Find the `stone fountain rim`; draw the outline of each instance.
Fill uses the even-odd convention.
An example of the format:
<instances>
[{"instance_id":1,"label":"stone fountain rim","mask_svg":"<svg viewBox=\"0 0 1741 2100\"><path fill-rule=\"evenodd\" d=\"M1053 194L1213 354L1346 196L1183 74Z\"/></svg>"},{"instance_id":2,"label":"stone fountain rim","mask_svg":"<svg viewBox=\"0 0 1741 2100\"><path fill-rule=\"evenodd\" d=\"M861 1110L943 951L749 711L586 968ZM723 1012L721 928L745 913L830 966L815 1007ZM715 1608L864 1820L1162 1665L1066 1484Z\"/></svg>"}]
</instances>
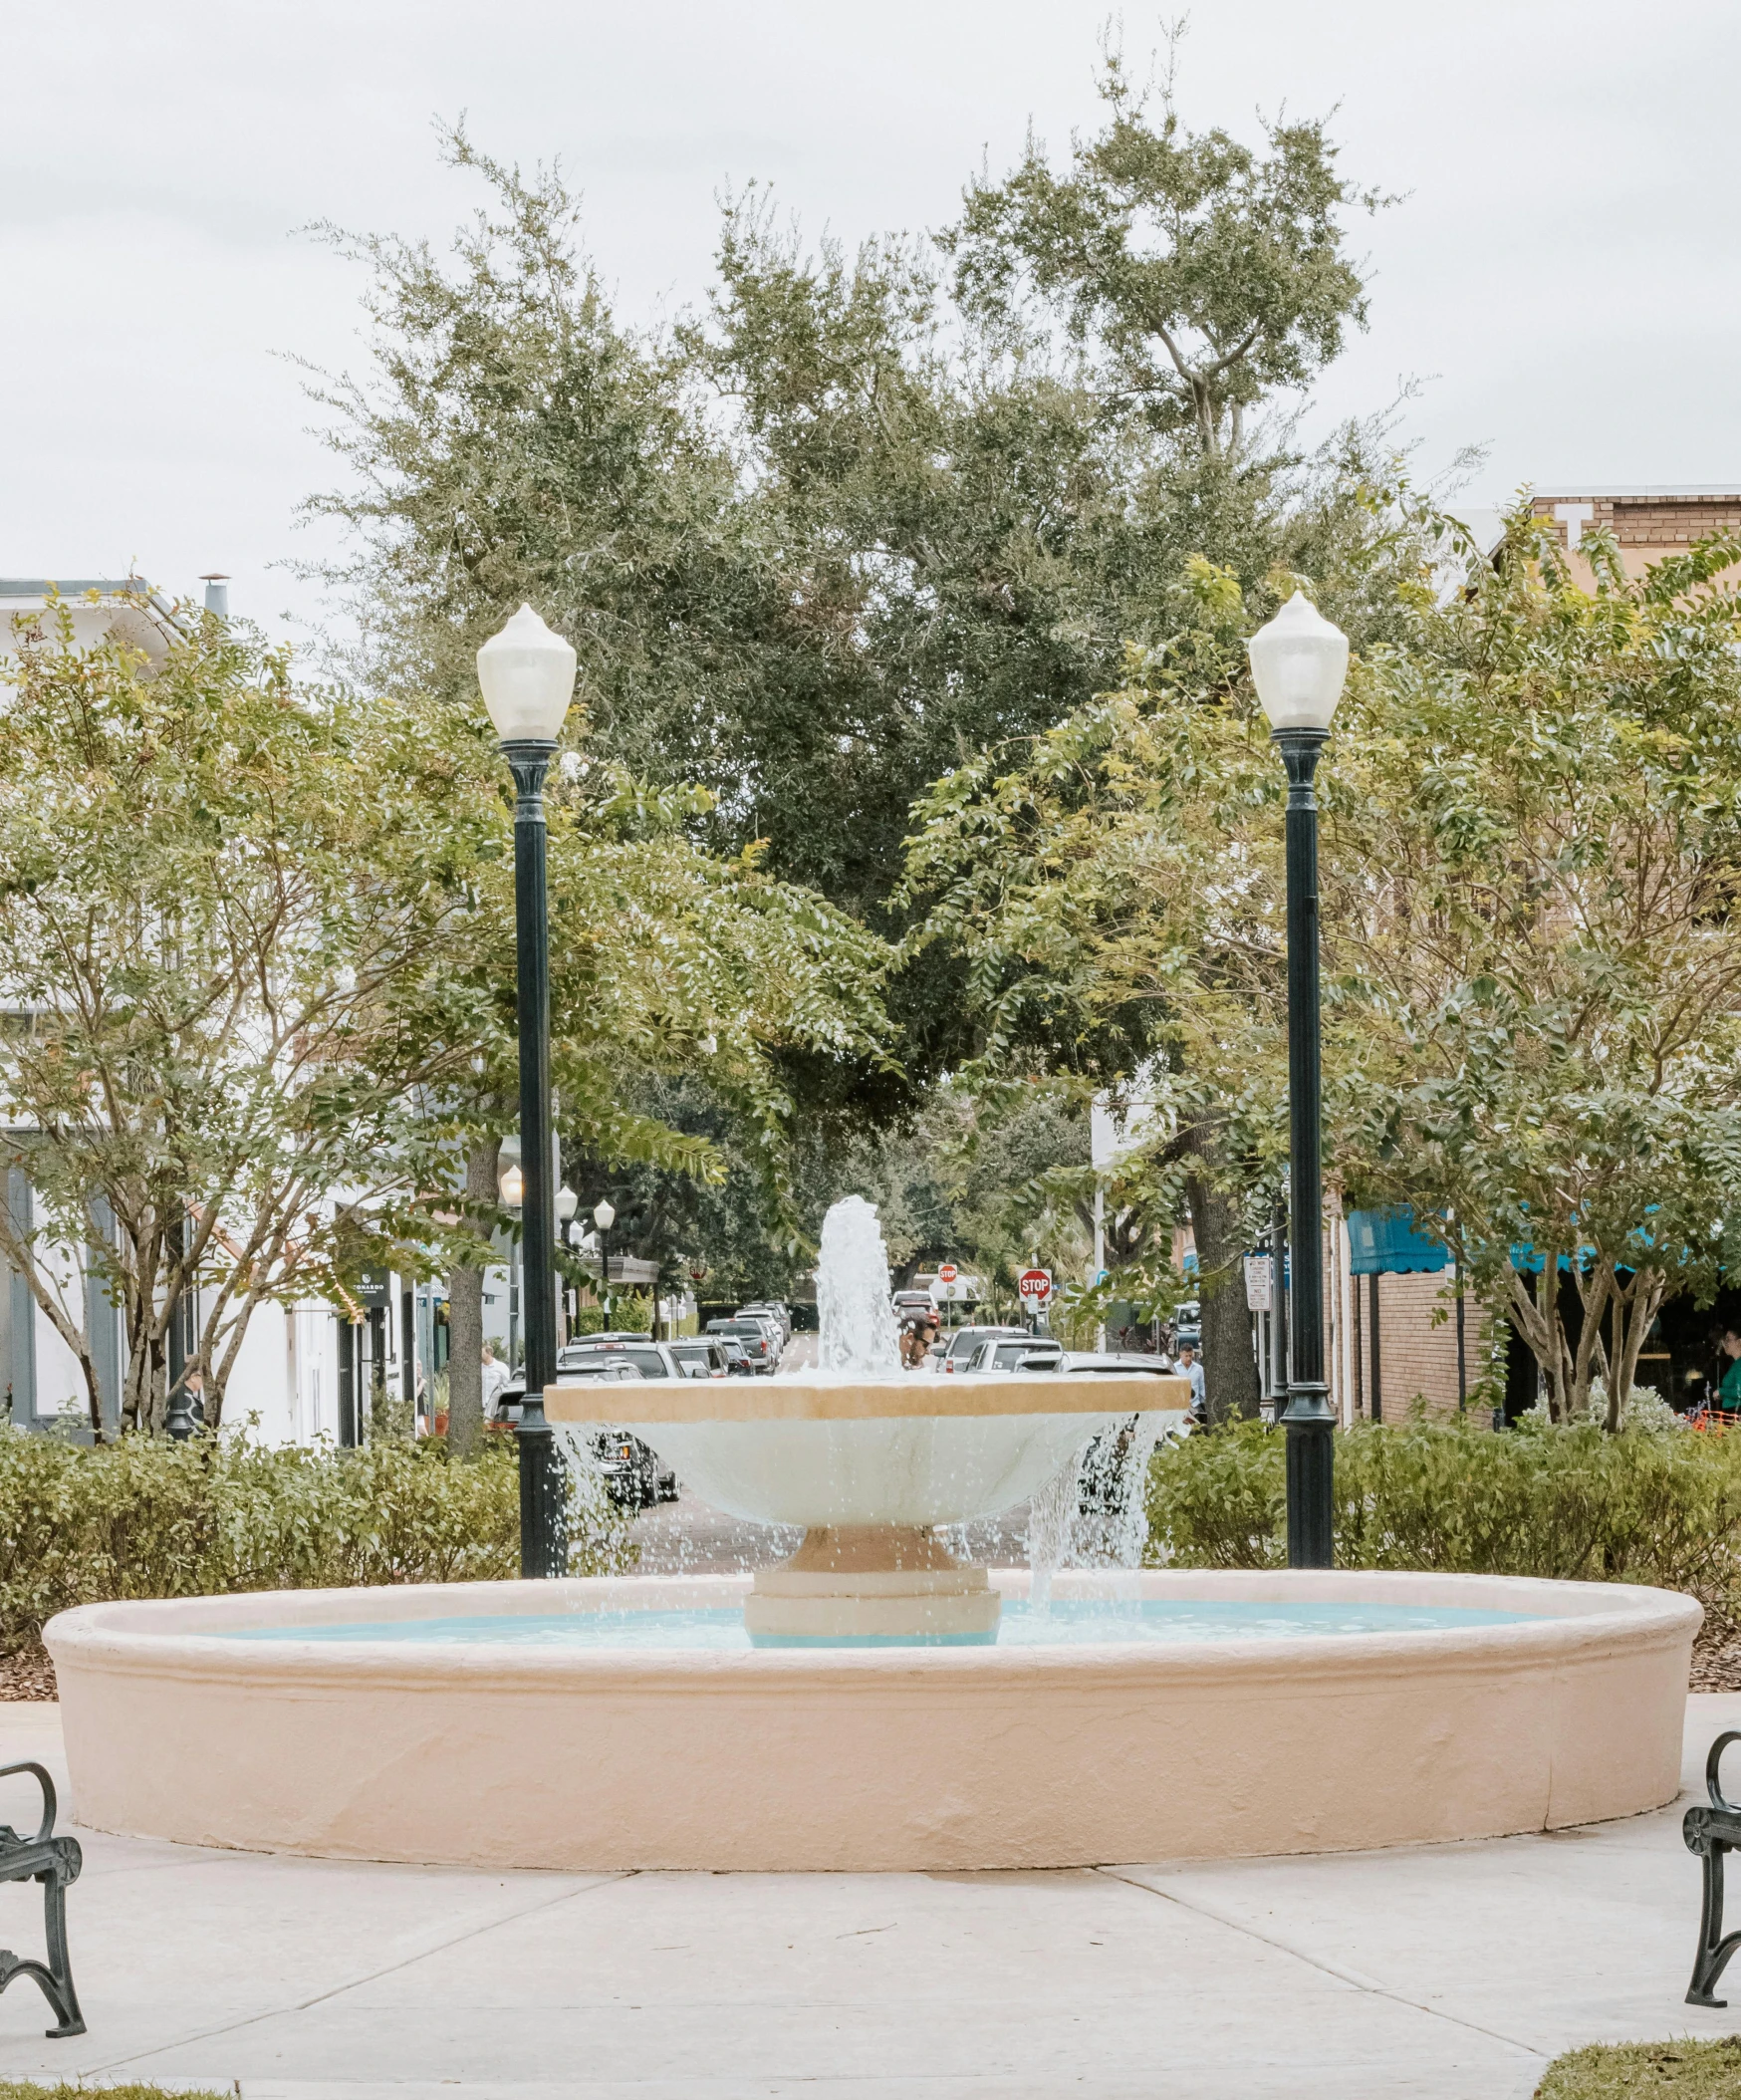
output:
<instances>
[{"instance_id":1,"label":"stone fountain rim","mask_svg":"<svg viewBox=\"0 0 1741 2100\"><path fill-rule=\"evenodd\" d=\"M270 1591L197 1598L116 1601L73 1608L49 1622L44 1639L56 1663L196 1683L315 1688L366 1684L400 1691L490 1683L505 1691L546 1694L715 1687L835 1696L854 1688L870 1695L895 1679L963 1683L1154 1683L1325 1689L1380 1682L1405 1663L1410 1675L1456 1679L1471 1669L1523 1675L1651 1646L1669 1634L1691 1638L1704 1614L1692 1598L1644 1586L1411 1571L1268 1571L1146 1570L1135 1576L1065 1570L1054 1576L1055 1594L1089 1596L1131 1590L1143 1597L1350 1598L1510 1608L1537 1614L1509 1624L1236 1639L1161 1647L1113 1641L1048 1649L987 1647L762 1648L741 1651L515 1649L484 1641L410 1647L398 1642L245 1641L233 1636L248 1627L404 1619L427 1615L431 1603L489 1618L547 1609L665 1608L738 1603L750 1593L748 1576L579 1577L550 1582L457 1583L341 1590ZM1006 1596L1026 1595L1028 1570L997 1569L992 1582Z\"/></svg>"},{"instance_id":2,"label":"stone fountain rim","mask_svg":"<svg viewBox=\"0 0 1741 2100\"><path fill-rule=\"evenodd\" d=\"M922 1372L898 1378L758 1378L557 1382L543 1392L546 1418L554 1424L637 1425L728 1424L1084 1415L1119 1419L1136 1413L1178 1413L1190 1408L1191 1381L1175 1375L1144 1373L945 1375ZM1147 1405L1126 1405L1132 1395L1143 1395Z\"/></svg>"}]
</instances>

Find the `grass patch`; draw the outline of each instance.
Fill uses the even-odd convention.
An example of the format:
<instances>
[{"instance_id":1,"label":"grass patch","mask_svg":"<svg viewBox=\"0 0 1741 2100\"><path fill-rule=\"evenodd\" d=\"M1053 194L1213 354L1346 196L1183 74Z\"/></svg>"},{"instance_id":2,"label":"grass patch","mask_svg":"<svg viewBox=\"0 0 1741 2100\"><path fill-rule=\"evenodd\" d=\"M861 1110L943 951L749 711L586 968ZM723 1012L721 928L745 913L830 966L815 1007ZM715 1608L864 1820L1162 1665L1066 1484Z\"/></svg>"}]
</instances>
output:
<instances>
[{"instance_id":1,"label":"grass patch","mask_svg":"<svg viewBox=\"0 0 1741 2100\"><path fill-rule=\"evenodd\" d=\"M177 2089L172 2093L158 2087L140 2084L94 2087L89 2085L60 2083L52 2085L20 2081L0 2080L0 2100L94 2100L94 2096L101 2096L101 2100L234 2100L234 2091L221 2093L208 2089Z\"/></svg>"},{"instance_id":2,"label":"grass patch","mask_svg":"<svg viewBox=\"0 0 1741 2100\"><path fill-rule=\"evenodd\" d=\"M1564 2055L1552 2064L1537 2089L1536 2100L1637 2100L1637 2096L1662 2095L1677 2100L1732 2100L1741 2089L1741 2036L1706 2041L1684 2040L1618 2045L1594 2045Z\"/></svg>"}]
</instances>

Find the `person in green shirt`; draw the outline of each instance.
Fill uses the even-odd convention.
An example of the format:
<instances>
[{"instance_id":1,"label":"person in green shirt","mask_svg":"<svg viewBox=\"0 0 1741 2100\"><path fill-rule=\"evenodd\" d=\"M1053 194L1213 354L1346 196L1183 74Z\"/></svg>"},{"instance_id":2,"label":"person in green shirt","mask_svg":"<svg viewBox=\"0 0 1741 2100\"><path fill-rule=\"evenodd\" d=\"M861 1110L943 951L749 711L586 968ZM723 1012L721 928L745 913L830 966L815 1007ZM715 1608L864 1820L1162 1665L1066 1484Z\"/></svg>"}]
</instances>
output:
<instances>
[{"instance_id":1,"label":"person in green shirt","mask_svg":"<svg viewBox=\"0 0 1741 2100\"><path fill-rule=\"evenodd\" d=\"M1724 1333L1720 1344L1722 1356L1729 1360L1722 1377L1717 1404L1720 1412L1726 1416L1741 1416L1741 1333L1730 1327Z\"/></svg>"}]
</instances>

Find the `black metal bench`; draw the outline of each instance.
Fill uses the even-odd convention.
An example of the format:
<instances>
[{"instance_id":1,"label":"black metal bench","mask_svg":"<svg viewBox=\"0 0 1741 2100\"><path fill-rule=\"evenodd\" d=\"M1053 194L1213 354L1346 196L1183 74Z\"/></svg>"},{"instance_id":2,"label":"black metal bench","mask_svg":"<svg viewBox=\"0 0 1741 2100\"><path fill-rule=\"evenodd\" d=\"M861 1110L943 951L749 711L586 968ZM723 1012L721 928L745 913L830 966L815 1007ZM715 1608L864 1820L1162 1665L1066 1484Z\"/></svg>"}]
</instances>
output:
<instances>
[{"instance_id":1,"label":"black metal bench","mask_svg":"<svg viewBox=\"0 0 1741 2100\"><path fill-rule=\"evenodd\" d=\"M1721 2009L1728 2002L1713 1996L1714 1987L1741 1941L1741 1931L1723 1936L1724 1856L1741 1843L1741 1807L1727 1801L1719 1789L1719 1768L1724 1749L1741 1738L1741 1729L1719 1734L1708 1752L1705 1776L1710 1805L1690 1808L1683 1819L1683 1838L1688 1849L1703 1860L1703 1885L1699 1942L1686 2003Z\"/></svg>"},{"instance_id":2,"label":"black metal bench","mask_svg":"<svg viewBox=\"0 0 1741 2100\"><path fill-rule=\"evenodd\" d=\"M86 2031L70 1968L66 1934L65 1889L82 1871L82 1850L76 1838L52 1834L58 1804L52 1777L42 1765L28 1761L0 1768L0 1778L30 1772L40 1783L43 1799L42 1823L33 1836L21 1837L11 1826L0 1824L0 1882L39 1881L44 1888L47 1964L0 1949L0 1992L18 1975L34 1976L60 2023L46 2031L50 2038L77 2036Z\"/></svg>"}]
</instances>

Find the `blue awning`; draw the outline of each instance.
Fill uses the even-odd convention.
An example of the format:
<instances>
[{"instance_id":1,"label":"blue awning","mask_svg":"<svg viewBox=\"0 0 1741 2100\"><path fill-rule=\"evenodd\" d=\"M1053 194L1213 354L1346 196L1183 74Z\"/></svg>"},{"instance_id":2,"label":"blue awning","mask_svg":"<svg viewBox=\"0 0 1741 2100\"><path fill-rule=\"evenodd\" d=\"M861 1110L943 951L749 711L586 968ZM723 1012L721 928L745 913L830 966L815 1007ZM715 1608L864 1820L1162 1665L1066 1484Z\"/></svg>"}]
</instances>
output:
<instances>
[{"instance_id":1,"label":"blue awning","mask_svg":"<svg viewBox=\"0 0 1741 2100\"><path fill-rule=\"evenodd\" d=\"M1416 1230L1413 1212L1405 1207L1381 1210L1353 1210L1346 1218L1351 1254L1351 1270L1355 1275L1436 1273L1451 1265L1448 1248Z\"/></svg>"}]
</instances>

